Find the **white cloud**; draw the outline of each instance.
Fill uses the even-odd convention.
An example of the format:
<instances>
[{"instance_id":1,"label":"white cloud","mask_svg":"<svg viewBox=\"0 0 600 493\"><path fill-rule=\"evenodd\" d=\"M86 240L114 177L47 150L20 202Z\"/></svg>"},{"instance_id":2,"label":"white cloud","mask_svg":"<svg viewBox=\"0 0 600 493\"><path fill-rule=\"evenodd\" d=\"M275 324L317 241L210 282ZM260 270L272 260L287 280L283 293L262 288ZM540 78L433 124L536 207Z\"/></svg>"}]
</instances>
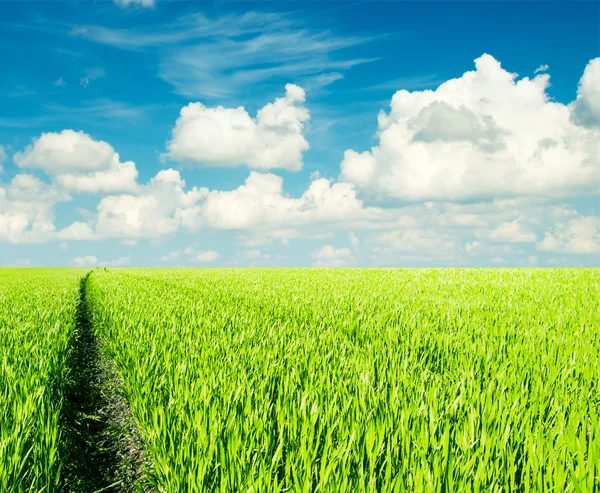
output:
<instances>
[{"instance_id":1,"label":"white cloud","mask_svg":"<svg viewBox=\"0 0 600 493\"><path fill-rule=\"evenodd\" d=\"M15 153L14 159L19 167L41 169L51 175L81 171L98 171L109 167L114 155L114 150L108 143L93 140L89 135L71 130L64 130L59 133L44 133L22 152Z\"/></svg>"},{"instance_id":2,"label":"white cloud","mask_svg":"<svg viewBox=\"0 0 600 493\"><path fill-rule=\"evenodd\" d=\"M182 252L177 250L178 251L173 251L168 254L161 256L160 259L162 261L166 261L166 262L170 261L175 260L180 257L180 256Z\"/></svg>"},{"instance_id":3,"label":"white cloud","mask_svg":"<svg viewBox=\"0 0 600 493\"><path fill-rule=\"evenodd\" d=\"M107 267L122 267L131 264L132 260L131 257L127 256L125 257L121 257L117 259L110 261L105 261L99 262L98 266Z\"/></svg>"},{"instance_id":4,"label":"white cloud","mask_svg":"<svg viewBox=\"0 0 600 493\"><path fill-rule=\"evenodd\" d=\"M250 261L249 266L252 267L259 265L268 265L265 263L271 263L272 255L268 253L265 253L258 249L249 249L247 250L238 250L235 254L231 262L232 265L237 265L246 264L246 261ZM275 256L275 260L278 260L279 255Z\"/></svg>"},{"instance_id":5,"label":"white cloud","mask_svg":"<svg viewBox=\"0 0 600 493\"><path fill-rule=\"evenodd\" d=\"M14 243L115 239L128 242L141 238L160 239L184 229L193 232L203 229L234 230L234 241L248 250L239 250L231 261L277 259L276 252L268 258L259 250L264 246L285 245L298 238L330 242L340 230L348 235L346 249L340 248L333 258L313 258L320 265L356 265L354 257L359 247L363 257L379 264L392 265L401 262L452 262L459 265L469 264L478 259L490 259L500 255L510 261L518 254L524 266L533 252L515 248L514 243L535 241L546 236L537 249L569 253L598 251L597 232L590 235L569 220L578 220L578 212L568 203L528 197L497 199L493 201L440 202L432 201L389 208L366 207L351 183L335 183L314 173L308 186L301 194L293 196L285 192L283 179L275 174L251 171L243 184L232 190L209 190L205 188L187 188L178 171L167 169L160 172L145 185L137 185L131 193L111 194L101 199L95 212L77 209L81 219L57 230L54 225L54 210L57 203L71 199L57 182L48 184L31 175L20 174L7 185L0 184L0 241ZM61 176L77 167L77 159L62 161L51 152L53 145L35 148L35 144L22 153L22 158L30 167L40 166L43 161L51 176ZM91 158L85 162L91 169L104 166L111 158L112 147L75 132L75 142L84 137L84 151L91 149ZM215 261L215 250L189 248L162 256L163 261L181 259L188 263ZM96 265L118 265L99 261Z\"/></svg>"},{"instance_id":6,"label":"white cloud","mask_svg":"<svg viewBox=\"0 0 600 493\"><path fill-rule=\"evenodd\" d=\"M77 221L57 233L56 237L61 240L90 240L94 239L95 235L93 230L88 223Z\"/></svg>"},{"instance_id":7,"label":"white cloud","mask_svg":"<svg viewBox=\"0 0 600 493\"><path fill-rule=\"evenodd\" d=\"M548 263L552 265L565 264L566 264L568 260L566 257L562 257L560 258L552 258L548 260Z\"/></svg>"},{"instance_id":8,"label":"white cloud","mask_svg":"<svg viewBox=\"0 0 600 493\"><path fill-rule=\"evenodd\" d=\"M57 203L71 200L68 195L34 176L27 174L17 174L8 185L0 184L0 242L16 243L36 243L47 241L54 233L54 207Z\"/></svg>"},{"instance_id":9,"label":"white cloud","mask_svg":"<svg viewBox=\"0 0 600 493\"><path fill-rule=\"evenodd\" d=\"M105 73L104 68L97 68L93 69L87 69L84 76L80 80L80 85L85 88L89 87L89 85L100 77L104 77Z\"/></svg>"},{"instance_id":10,"label":"white cloud","mask_svg":"<svg viewBox=\"0 0 600 493\"><path fill-rule=\"evenodd\" d=\"M97 77L96 76L88 75L89 76L85 76L80 79L80 84L81 86L86 88L89 87L90 83L97 79Z\"/></svg>"},{"instance_id":11,"label":"white cloud","mask_svg":"<svg viewBox=\"0 0 600 493\"><path fill-rule=\"evenodd\" d=\"M550 82L547 74L517 80L517 76L508 72L489 54L475 60L476 70L465 73L462 77L445 82L435 90L413 91L400 90L392 97L390 113L380 112L378 119L378 145L367 152L346 151L341 166L341 178L383 197L412 200L460 200L493 196L530 195L564 196L579 193L595 193L600 182L600 131L574 124L570 107L550 100L545 91ZM591 61L580 84L578 101L572 110L580 121L591 127L590 121L597 113L600 62Z\"/></svg>"},{"instance_id":12,"label":"white cloud","mask_svg":"<svg viewBox=\"0 0 600 493\"><path fill-rule=\"evenodd\" d=\"M65 85L65 81L64 81L62 76L54 82L54 85L58 87L63 87Z\"/></svg>"},{"instance_id":13,"label":"white cloud","mask_svg":"<svg viewBox=\"0 0 600 493\"><path fill-rule=\"evenodd\" d=\"M480 245L481 244L477 241L473 241L473 242L465 244L465 251L469 254L474 254Z\"/></svg>"},{"instance_id":14,"label":"white cloud","mask_svg":"<svg viewBox=\"0 0 600 493\"><path fill-rule=\"evenodd\" d=\"M586 127L600 129L600 57L594 59L589 62L579 83L576 100L572 106L573 120L578 124Z\"/></svg>"},{"instance_id":15,"label":"white cloud","mask_svg":"<svg viewBox=\"0 0 600 493\"><path fill-rule=\"evenodd\" d=\"M200 12L183 15L166 23L126 28L110 28L100 25L75 26L70 34L85 37L93 41L125 49L138 50L150 48L158 50L159 76L172 85L177 93L188 98L208 97L221 99L242 94L251 95L270 90L272 81L291 79L315 91L339 80L347 69L371 61L371 59L350 59L346 48L366 43L373 39L360 36L339 36L331 29L319 31L308 27L304 18L293 13L269 12L262 8L258 11L247 11L238 14L230 12L210 17Z\"/></svg>"},{"instance_id":16,"label":"white cloud","mask_svg":"<svg viewBox=\"0 0 600 493\"><path fill-rule=\"evenodd\" d=\"M175 260L184 257L189 261L196 262L211 263L218 259L220 256L217 251L211 250L205 251L196 249L195 247L187 247L186 249L173 251L170 253L161 257L161 260L167 262Z\"/></svg>"},{"instance_id":17,"label":"white cloud","mask_svg":"<svg viewBox=\"0 0 600 493\"><path fill-rule=\"evenodd\" d=\"M175 233L181 225L189 226L191 220L195 221L198 213L196 202L206 194L206 190L194 187L188 192L184 191L185 183L177 170L167 169L159 172L147 185L140 187L138 195L128 194L105 196L98 205L97 212L96 234L105 238L119 237L126 238L158 237Z\"/></svg>"},{"instance_id":18,"label":"white cloud","mask_svg":"<svg viewBox=\"0 0 600 493\"><path fill-rule=\"evenodd\" d=\"M357 185L365 186L370 184L374 177L377 167L377 162L375 158L370 152L366 151L362 153L358 153L353 150L346 150L344 154L344 158L341 165L341 169L342 177L346 180Z\"/></svg>"},{"instance_id":19,"label":"white cloud","mask_svg":"<svg viewBox=\"0 0 600 493\"><path fill-rule=\"evenodd\" d=\"M33 267L35 266L33 262L28 258L16 258L14 262L10 263L8 263L0 264L1 267L11 267L22 268Z\"/></svg>"},{"instance_id":20,"label":"white cloud","mask_svg":"<svg viewBox=\"0 0 600 493\"><path fill-rule=\"evenodd\" d=\"M3 145L0 145L0 173L4 172L3 171L3 165L7 158L7 156L5 148Z\"/></svg>"},{"instance_id":21,"label":"white cloud","mask_svg":"<svg viewBox=\"0 0 600 493\"><path fill-rule=\"evenodd\" d=\"M94 266L98 264L98 258L95 256L80 256L73 259L72 260L72 264L77 267L87 267Z\"/></svg>"},{"instance_id":22,"label":"white cloud","mask_svg":"<svg viewBox=\"0 0 600 493\"><path fill-rule=\"evenodd\" d=\"M308 110L301 104L305 101L304 89L292 84L286 84L286 97L280 98L259 110L256 119L252 118L243 107L233 108L216 107L209 108L200 103L191 103L182 109L172 133L172 139L168 144L168 153L164 156L175 160L207 166L220 166L229 167L247 164L250 168L261 169L282 168L292 170L302 170L302 154L310 147L303 135L304 124L309 118Z\"/></svg>"},{"instance_id":23,"label":"white cloud","mask_svg":"<svg viewBox=\"0 0 600 493\"><path fill-rule=\"evenodd\" d=\"M501 265L506 263L505 259L502 257L496 257L491 260L492 263Z\"/></svg>"},{"instance_id":24,"label":"white cloud","mask_svg":"<svg viewBox=\"0 0 600 493\"><path fill-rule=\"evenodd\" d=\"M600 253L600 238L598 231L600 221L598 217L590 216L583 216L578 218L572 219L565 223L558 223L553 227L546 231L543 240L537 244L537 249L541 251L563 252L577 254L596 254Z\"/></svg>"},{"instance_id":25,"label":"white cloud","mask_svg":"<svg viewBox=\"0 0 600 493\"><path fill-rule=\"evenodd\" d=\"M261 254L261 251L257 249L253 249L251 250L246 250L248 251L244 252L244 256L248 259L256 259L260 258Z\"/></svg>"},{"instance_id":26,"label":"white cloud","mask_svg":"<svg viewBox=\"0 0 600 493\"><path fill-rule=\"evenodd\" d=\"M133 191L137 186L136 181L138 173L134 162L130 161L121 164L119 155L107 142L93 140L88 134L71 130L64 130L59 133L44 133L23 151L15 153L13 159L20 168L40 169L50 176L56 184L70 191L91 193Z\"/></svg>"},{"instance_id":27,"label":"white cloud","mask_svg":"<svg viewBox=\"0 0 600 493\"><path fill-rule=\"evenodd\" d=\"M531 256L529 256L527 260L528 264L534 266L538 264L538 260L537 256L533 255Z\"/></svg>"},{"instance_id":28,"label":"white cloud","mask_svg":"<svg viewBox=\"0 0 600 493\"><path fill-rule=\"evenodd\" d=\"M350 250L346 248L335 248L331 245L326 245L312 252L312 257L316 261L314 265L317 267L339 267L353 263L354 259Z\"/></svg>"},{"instance_id":29,"label":"white cloud","mask_svg":"<svg viewBox=\"0 0 600 493\"><path fill-rule=\"evenodd\" d=\"M111 193L119 191L133 191L136 187L136 181L138 174L135 164L131 161L123 163L118 162L118 156L109 170L94 172L86 174L67 174L56 176L53 180L61 186L70 191L84 193Z\"/></svg>"},{"instance_id":30,"label":"white cloud","mask_svg":"<svg viewBox=\"0 0 600 493\"><path fill-rule=\"evenodd\" d=\"M491 240L499 242L520 243L534 242L538 239L535 233L526 230L520 221L521 217L513 221L506 221L490 232L489 237Z\"/></svg>"},{"instance_id":31,"label":"white cloud","mask_svg":"<svg viewBox=\"0 0 600 493\"><path fill-rule=\"evenodd\" d=\"M219 258L219 254L215 251L211 250L207 251L198 252L194 257L194 259L200 262L209 263L213 262Z\"/></svg>"},{"instance_id":32,"label":"white cloud","mask_svg":"<svg viewBox=\"0 0 600 493\"><path fill-rule=\"evenodd\" d=\"M146 8L152 8L155 4L155 0L114 0L115 4L123 8L126 8L130 6L136 6Z\"/></svg>"},{"instance_id":33,"label":"white cloud","mask_svg":"<svg viewBox=\"0 0 600 493\"><path fill-rule=\"evenodd\" d=\"M412 252L422 254L428 254L435 253L442 257L448 255L456 249L455 239L445 232L441 232L430 229L408 229L406 230L399 230L389 231L377 234L374 238L375 243L381 246L374 251L381 252L389 251Z\"/></svg>"},{"instance_id":34,"label":"white cloud","mask_svg":"<svg viewBox=\"0 0 600 493\"><path fill-rule=\"evenodd\" d=\"M341 248L337 249L330 245L326 245L313 252L313 258L320 260L330 260L338 258L347 258L351 257L351 253L349 249L345 248Z\"/></svg>"},{"instance_id":35,"label":"white cloud","mask_svg":"<svg viewBox=\"0 0 600 493\"><path fill-rule=\"evenodd\" d=\"M273 229L275 230L259 231L249 235L244 234L237 237L243 246L250 248L270 246L276 242L284 246L289 245L291 239L299 238L301 235L299 231L295 229Z\"/></svg>"},{"instance_id":36,"label":"white cloud","mask_svg":"<svg viewBox=\"0 0 600 493\"><path fill-rule=\"evenodd\" d=\"M95 218L89 218L86 223L72 225L61 233L63 239L76 239L78 232L81 240L90 238L89 231L85 225L94 226L95 238L128 238L157 237L174 234L182 227L193 232L202 227L229 230L252 230L252 236L241 239L246 246L254 248L278 241L282 244L288 244L290 238L298 236L298 232L290 227L337 223L349 220L370 220L382 215L384 211L374 208L365 208L357 197L351 184L333 183L324 178L314 180L300 198L290 198L283 193L283 179L275 175L251 172L244 185L230 191L223 191L193 188L187 191L178 171L169 169L160 171L147 185L138 186L137 194L109 195L100 200Z\"/></svg>"},{"instance_id":37,"label":"white cloud","mask_svg":"<svg viewBox=\"0 0 600 493\"><path fill-rule=\"evenodd\" d=\"M232 191L210 191L201 209L201 218L206 225L219 229L243 229L256 228L275 229L279 227L321 222L333 222L354 219L368 219L381 213L381 209L365 208L357 197L352 185L343 183L332 183L323 177L312 182L300 198L289 198L283 194L283 179L276 175L251 172L244 184Z\"/></svg>"},{"instance_id":38,"label":"white cloud","mask_svg":"<svg viewBox=\"0 0 600 493\"><path fill-rule=\"evenodd\" d=\"M549 70L549 65L545 64L539 66L535 69L534 73L544 72Z\"/></svg>"},{"instance_id":39,"label":"white cloud","mask_svg":"<svg viewBox=\"0 0 600 493\"><path fill-rule=\"evenodd\" d=\"M440 225L445 226L466 228L479 227L484 227L488 225L488 221L479 214L464 212L453 212L450 210L440 215L439 220Z\"/></svg>"},{"instance_id":40,"label":"white cloud","mask_svg":"<svg viewBox=\"0 0 600 493\"><path fill-rule=\"evenodd\" d=\"M353 67L370 61L370 59L349 59L343 49L370 41L362 36L340 37L330 30L320 31L308 29L304 21L286 13L271 13L263 11L247 12L240 15L229 14L214 18L208 18L202 15L193 15L180 18L165 31L153 33L126 33L121 32L101 33L104 39L124 45L146 44L150 42L169 43L186 38L189 42L181 44L175 49L164 49L160 62L160 76L174 87L176 92L187 97L204 97L223 98L234 94L257 93L273 80L292 78L314 91L329 85L341 78L343 72Z\"/></svg>"},{"instance_id":41,"label":"white cloud","mask_svg":"<svg viewBox=\"0 0 600 493\"><path fill-rule=\"evenodd\" d=\"M74 266L79 267L91 267L95 266L106 267L120 267L128 265L132 262L130 257L121 257L117 259L108 261L101 261L95 256L81 256L74 258L71 262Z\"/></svg>"}]
</instances>

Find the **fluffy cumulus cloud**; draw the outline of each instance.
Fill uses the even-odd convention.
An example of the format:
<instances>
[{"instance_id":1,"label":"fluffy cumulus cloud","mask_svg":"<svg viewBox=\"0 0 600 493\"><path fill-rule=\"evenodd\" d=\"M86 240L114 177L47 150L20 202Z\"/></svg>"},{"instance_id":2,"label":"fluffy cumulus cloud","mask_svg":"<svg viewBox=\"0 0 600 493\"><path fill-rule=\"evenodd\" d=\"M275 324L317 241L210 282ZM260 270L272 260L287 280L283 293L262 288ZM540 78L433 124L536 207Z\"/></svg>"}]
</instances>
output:
<instances>
[{"instance_id":1,"label":"fluffy cumulus cloud","mask_svg":"<svg viewBox=\"0 0 600 493\"><path fill-rule=\"evenodd\" d=\"M559 252L582 254L596 254L600 253L600 236L598 231L600 220L594 216L581 216L583 217L574 218L566 222L558 222L553 227L546 231L543 240L536 245L539 251Z\"/></svg>"},{"instance_id":2,"label":"fluffy cumulus cloud","mask_svg":"<svg viewBox=\"0 0 600 493\"><path fill-rule=\"evenodd\" d=\"M0 205L3 205L0 226L0 239L14 242L56 239L61 241L152 238L175 234L182 228L192 232L205 228L246 232L245 242L249 248L276 242L286 246L292 238L312 236L314 240L329 237L326 233L314 234L300 233L296 228L340 223L353 220L367 222L387 215L380 209L366 207L357 197L353 186L346 183L334 183L324 178L314 179L299 198L288 197L283 190L283 179L276 175L251 172L244 184L233 190L225 191L194 187L188 188L177 170L167 169L161 171L145 185L136 185L134 192L107 195L101 198L94 213L86 213L84 221L76 221L59 231L55 231L53 207L56 203L72 199L63 189L53 184L47 184L31 175L19 174L7 188L0 188Z\"/></svg>"},{"instance_id":3,"label":"fluffy cumulus cloud","mask_svg":"<svg viewBox=\"0 0 600 493\"><path fill-rule=\"evenodd\" d=\"M210 251L206 251L198 252L194 257L196 261L205 263L209 263L213 262L218 259L219 255L217 252L213 250L208 250Z\"/></svg>"},{"instance_id":4,"label":"fluffy cumulus cloud","mask_svg":"<svg viewBox=\"0 0 600 493\"><path fill-rule=\"evenodd\" d=\"M351 263L355 260L351 252L348 248L336 248L331 245L326 245L313 252L312 256L315 261L314 265L318 267L339 267L347 265Z\"/></svg>"},{"instance_id":5,"label":"fluffy cumulus cloud","mask_svg":"<svg viewBox=\"0 0 600 493\"><path fill-rule=\"evenodd\" d=\"M220 256L215 250L199 250L193 247L188 247L183 250L177 250L161 257L160 260L164 262L171 262L177 260L185 260L186 262L190 262L211 263L217 260Z\"/></svg>"},{"instance_id":6,"label":"fluffy cumulus cloud","mask_svg":"<svg viewBox=\"0 0 600 493\"><path fill-rule=\"evenodd\" d=\"M537 238L536 234L526 229L520 221L520 218L513 221L505 221L492 230L489 235L489 238L494 241L512 243L520 243L535 242Z\"/></svg>"},{"instance_id":7,"label":"fluffy cumulus cloud","mask_svg":"<svg viewBox=\"0 0 600 493\"><path fill-rule=\"evenodd\" d=\"M346 183L334 183L324 178L316 178L299 198L288 197L283 190L283 179L273 174L252 171L244 184L233 190L225 191L194 187L188 190L178 171L169 169L160 171L147 185L139 186L137 193L108 195L100 200L95 217L93 234L97 238L148 238L174 234L181 228L194 232L202 228L208 228L246 232L242 242L247 248L269 245L276 241L283 245L288 244L290 239L307 235L298 232L295 227L334 224L355 220L365 222L386 216L382 209L366 207L357 197L353 186ZM76 222L61 232L61 239L90 239L90 222Z\"/></svg>"},{"instance_id":8,"label":"fluffy cumulus cloud","mask_svg":"<svg viewBox=\"0 0 600 493\"><path fill-rule=\"evenodd\" d=\"M205 166L218 166L227 167L245 165L257 169L281 168L291 170L301 170L303 163L303 152L310 148L303 134L304 123L309 119L309 112L303 105L305 98L304 89L292 84L287 84L285 97L279 98L260 109L256 118L252 118L243 107L233 108L225 108L221 106L210 108L198 102L192 103L183 108L172 132L172 138L168 143L167 158L183 162Z\"/></svg>"},{"instance_id":9,"label":"fluffy cumulus cloud","mask_svg":"<svg viewBox=\"0 0 600 493\"><path fill-rule=\"evenodd\" d=\"M202 221L208 226L219 229L246 229L267 226L272 229L283 226L323 222L332 222L373 217L381 213L379 209L364 207L362 201L358 199L352 185L345 183L333 183L325 178L319 178L311 182L300 198L290 198L283 193L283 179L276 175L251 172L244 184L232 191L209 191L201 210Z\"/></svg>"},{"instance_id":10,"label":"fluffy cumulus cloud","mask_svg":"<svg viewBox=\"0 0 600 493\"><path fill-rule=\"evenodd\" d=\"M54 206L58 203L70 200L68 194L60 191L36 177L28 174L17 174L7 185L0 184L0 242L15 243L39 243L47 240L55 233L54 218Z\"/></svg>"},{"instance_id":11,"label":"fluffy cumulus cloud","mask_svg":"<svg viewBox=\"0 0 600 493\"><path fill-rule=\"evenodd\" d=\"M494 196L529 195L561 196L576 193L595 193L600 182L600 129L594 124L599 113L600 59L591 60L580 82L577 101L570 106L551 101L546 93L550 75L540 73L532 79L508 72L491 56L486 54L475 60L476 70L465 73L462 77L445 82L435 90L415 91L400 90L392 97L390 113L381 112L378 119L378 145L366 152L346 151L341 166L341 179L382 196L408 200L461 200Z\"/></svg>"},{"instance_id":12,"label":"fluffy cumulus cloud","mask_svg":"<svg viewBox=\"0 0 600 493\"><path fill-rule=\"evenodd\" d=\"M77 241L82 240L92 240L95 238L95 234L91 226L87 222L76 221L67 227L63 229L57 233L56 238L62 240L73 240Z\"/></svg>"},{"instance_id":13,"label":"fluffy cumulus cloud","mask_svg":"<svg viewBox=\"0 0 600 493\"><path fill-rule=\"evenodd\" d=\"M465 244L465 250L467 254L474 254L476 253L479 246L480 246L480 242L476 241L473 241L473 242Z\"/></svg>"},{"instance_id":14,"label":"fluffy cumulus cloud","mask_svg":"<svg viewBox=\"0 0 600 493\"><path fill-rule=\"evenodd\" d=\"M94 266L98 264L98 258L95 256L79 256L72 259L72 264L77 267L87 267Z\"/></svg>"},{"instance_id":15,"label":"fluffy cumulus cloud","mask_svg":"<svg viewBox=\"0 0 600 493\"><path fill-rule=\"evenodd\" d=\"M191 225L190 218L195 219L198 212L196 204L207 193L206 189L191 188L188 192L184 191L185 183L178 171L172 169L162 170L135 194L129 194L111 195L103 198L98 205L97 210L96 234L101 238L129 238L158 237L175 233L182 224L186 226Z\"/></svg>"},{"instance_id":16,"label":"fluffy cumulus cloud","mask_svg":"<svg viewBox=\"0 0 600 493\"><path fill-rule=\"evenodd\" d=\"M239 186L224 190L186 185L179 171L164 168L146 183L139 183L135 162L123 162L110 144L73 130L42 134L13 158L21 172L0 182L0 243L68 242L115 239L128 246L150 238L153 243L184 230L195 235L212 229L228 235L240 247L228 260L212 249L191 246L162 255L161 261L194 264L277 263L291 242L319 241L319 249L307 248L302 259L317 266L390 265L494 265L547 265L551 260L566 265L574 261L591 264L600 252L599 221L581 197L574 206L567 197L597 192L600 172L600 98L600 59L592 60L584 70L575 101L568 105L552 102L546 93L550 77L541 70L532 80L509 73L491 56L485 55L476 60L476 69L431 91L399 91L393 96L390 112L379 114L379 144L368 151L345 153L338 182L314 173L303 191L293 195L286 193L282 177L264 170L271 168L301 169L303 153L308 147L302 131L309 116L304 104L304 90L288 84L285 96L262 108L254 119L242 108L209 108L194 102L183 109L168 144L167 158L207 166L247 166L254 168ZM95 211L78 209L80 220L54 221L58 204L72 200L75 193L98 193ZM73 266L128 266L130 256L104 261L90 255L72 258ZM0 146L0 165L6 150Z\"/></svg>"},{"instance_id":17,"label":"fluffy cumulus cloud","mask_svg":"<svg viewBox=\"0 0 600 493\"><path fill-rule=\"evenodd\" d=\"M577 92L577 98L572 107L572 113L574 122L580 125L592 128L600 129L600 58L595 58L589 62L580 81Z\"/></svg>"},{"instance_id":18,"label":"fluffy cumulus cloud","mask_svg":"<svg viewBox=\"0 0 600 493\"><path fill-rule=\"evenodd\" d=\"M106 142L98 141L81 131L64 130L59 133L44 133L23 151L15 153L13 159L20 168L37 169L44 171L59 186L70 191L84 193L105 193L129 191L135 190L138 173L134 161L121 162L119 154Z\"/></svg>"}]
</instances>

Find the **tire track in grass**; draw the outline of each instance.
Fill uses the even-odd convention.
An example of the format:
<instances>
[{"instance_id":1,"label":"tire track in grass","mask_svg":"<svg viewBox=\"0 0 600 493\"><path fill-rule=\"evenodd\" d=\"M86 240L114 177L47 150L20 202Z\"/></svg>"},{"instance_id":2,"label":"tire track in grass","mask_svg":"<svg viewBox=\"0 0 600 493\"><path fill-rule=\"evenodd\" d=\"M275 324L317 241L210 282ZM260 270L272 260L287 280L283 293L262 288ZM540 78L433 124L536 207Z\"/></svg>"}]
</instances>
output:
<instances>
[{"instance_id":1,"label":"tire track in grass","mask_svg":"<svg viewBox=\"0 0 600 493\"><path fill-rule=\"evenodd\" d=\"M152 491L143 478L144 454L142 440L133 421L129 405L122 393L122 380L113 363L103 352L104 341L95 333L92 325L90 308L86 290L91 271L80 280L80 295L77 313L76 331L73 338L69 364L71 373L63 407L63 433L62 452L64 467L62 478L64 491L82 493Z\"/></svg>"}]
</instances>

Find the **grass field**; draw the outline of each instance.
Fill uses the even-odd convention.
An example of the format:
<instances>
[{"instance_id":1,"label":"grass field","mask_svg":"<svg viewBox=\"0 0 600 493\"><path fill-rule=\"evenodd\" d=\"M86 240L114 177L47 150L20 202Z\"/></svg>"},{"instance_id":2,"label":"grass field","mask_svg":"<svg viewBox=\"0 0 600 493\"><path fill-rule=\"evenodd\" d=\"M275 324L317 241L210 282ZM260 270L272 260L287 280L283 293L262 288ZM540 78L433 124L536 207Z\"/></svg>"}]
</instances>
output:
<instances>
[{"instance_id":1,"label":"grass field","mask_svg":"<svg viewBox=\"0 0 600 493\"><path fill-rule=\"evenodd\" d=\"M600 488L600 269L576 269L239 270L113 269L92 271L82 290L93 336L101 341L102 353L114 364L145 454L144 480L158 491L347 492L455 491L592 492ZM61 385L70 371L68 354L79 324L74 322L79 271L4 271L0 271L0 347L4 352L0 376L1 414L0 475L7 478L1 491L61 491L59 469L70 469L69 458L56 443L69 440L54 417L61 408ZM29 429L29 439L19 443L20 429ZM27 362L20 371L15 370L15 361ZM54 435L51 445L42 438Z\"/></svg>"},{"instance_id":2,"label":"grass field","mask_svg":"<svg viewBox=\"0 0 600 493\"><path fill-rule=\"evenodd\" d=\"M60 483L62 464L60 460L61 414L69 372L70 343L75 330L81 270L50 270L0 269L0 492L7 493L26 491L56 491Z\"/></svg>"}]
</instances>

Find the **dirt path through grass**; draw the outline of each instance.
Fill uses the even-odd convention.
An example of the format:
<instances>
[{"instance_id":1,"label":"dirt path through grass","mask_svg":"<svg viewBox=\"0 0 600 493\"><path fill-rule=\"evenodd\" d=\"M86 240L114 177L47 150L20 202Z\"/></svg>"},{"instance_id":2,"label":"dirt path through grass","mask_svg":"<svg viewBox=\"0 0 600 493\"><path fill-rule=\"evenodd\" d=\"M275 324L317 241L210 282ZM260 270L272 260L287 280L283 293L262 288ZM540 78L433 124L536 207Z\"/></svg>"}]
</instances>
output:
<instances>
[{"instance_id":1,"label":"dirt path through grass","mask_svg":"<svg viewBox=\"0 0 600 493\"><path fill-rule=\"evenodd\" d=\"M65 490L80 493L153 491L142 482L144 457L142 441L132 419L129 405L122 393L122 381L113 363L102 351L103 342L94 331L86 291L90 272L81 279L76 332L73 339L73 348L70 361L71 378L65 394L63 438L63 482Z\"/></svg>"}]
</instances>

